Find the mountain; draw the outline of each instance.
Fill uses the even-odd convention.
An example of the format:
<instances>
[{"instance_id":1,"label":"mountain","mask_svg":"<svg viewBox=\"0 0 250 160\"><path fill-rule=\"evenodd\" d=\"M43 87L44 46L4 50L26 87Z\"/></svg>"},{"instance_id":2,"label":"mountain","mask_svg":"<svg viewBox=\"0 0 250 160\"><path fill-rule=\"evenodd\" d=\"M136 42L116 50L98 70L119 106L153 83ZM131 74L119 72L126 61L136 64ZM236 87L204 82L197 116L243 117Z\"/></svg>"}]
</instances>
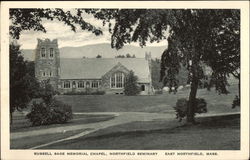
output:
<instances>
[{"instance_id":1,"label":"mountain","mask_svg":"<svg viewBox=\"0 0 250 160\"><path fill-rule=\"evenodd\" d=\"M125 46L121 49L120 50L112 49L109 43L100 43L102 44L84 45L86 46L74 47L64 47L60 48L60 57L63 58L80 58L84 57L89 58L94 58L98 55L100 55L104 58L113 58L116 56L121 55L125 55L128 53L131 55L135 54L134 55L138 58L144 58L146 52L151 52L152 59L153 58L160 58L163 52L166 48L166 46L159 46L155 47L148 46L143 48L131 45L127 45ZM34 50L28 49L23 49L22 52L25 59L26 60L34 60Z\"/></svg>"}]
</instances>

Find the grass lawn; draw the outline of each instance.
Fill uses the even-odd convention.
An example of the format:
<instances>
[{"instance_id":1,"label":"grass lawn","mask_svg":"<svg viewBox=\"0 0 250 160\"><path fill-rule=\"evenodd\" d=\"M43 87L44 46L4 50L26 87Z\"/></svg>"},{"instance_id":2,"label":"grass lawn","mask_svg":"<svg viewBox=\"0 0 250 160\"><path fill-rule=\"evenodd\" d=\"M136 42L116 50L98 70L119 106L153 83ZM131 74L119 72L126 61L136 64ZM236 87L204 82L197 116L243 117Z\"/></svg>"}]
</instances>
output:
<instances>
[{"instance_id":1,"label":"grass lawn","mask_svg":"<svg viewBox=\"0 0 250 160\"><path fill-rule=\"evenodd\" d=\"M135 122L111 127L101 130L89 135L75 139L62 142L45 147L42 149L110 149L114 150L118 149L125 150L240 150L240 115L234 115L232 116L211 117L196 119L200 122L198 125L190 126L186 126L180 123L176 125L177 121L161 121L161 120L146 122Z\"/></svg>"},{"instance_id":2,"label":"grass lawn","mask_svg":"<svg viewBox=\"0 0 250 160\"><path fill-rule=\"evenodd\" d=\"M68 122L64 124L56 124L37 126L31 126L31 122L29 122L27 118L26 120L24 115L19 113L18 115L13 116L13 123L10 129L11 132L14 132L29 131L43 129L50 128L67 126L83 124L98 122L103 121L109 120L114 118L114 115L73 115L73 119Z\"/></svg>"},{"instance_id":3,"label":"grass lawn","mask_svg":"<svg viewBox=\"0 0 250 160\"><path fill-rule=\"evenodd\" d=\"M135 111L140 112L167 112L173 110L173 106L174 106L178 98L184 98L182 97L188 98L190 90L185 90L177 92L176 94L171 94L167 93L159 95L145 96L135 96L113 95L61 95L56 98L72 106L73 112L131 112ZM238 85L232 85L229 89L231 93L227 95L218 95L214 90L208 91L205 89L199 89L197 95L199 97L205 98L208 103L208 112L225 112L236 111L231 109L232 102L234 98L238 93Z\"/></svg>"},{"instance_id":4,"label":"grass lawn","mask_svg":"<svg viewBox=\"0 0 250 160\"><path fill-rule=\"evenodd\" d=\"M28 137L19 139L11 140L10 143L10 148L13 149L28 149L32 147L40 145L61 139L66 138L70 136L72 136L85 131L90 129L79 129L81 130L68 131L64 133L58 133L43 135Z\"/></svg>"}]
</instances>

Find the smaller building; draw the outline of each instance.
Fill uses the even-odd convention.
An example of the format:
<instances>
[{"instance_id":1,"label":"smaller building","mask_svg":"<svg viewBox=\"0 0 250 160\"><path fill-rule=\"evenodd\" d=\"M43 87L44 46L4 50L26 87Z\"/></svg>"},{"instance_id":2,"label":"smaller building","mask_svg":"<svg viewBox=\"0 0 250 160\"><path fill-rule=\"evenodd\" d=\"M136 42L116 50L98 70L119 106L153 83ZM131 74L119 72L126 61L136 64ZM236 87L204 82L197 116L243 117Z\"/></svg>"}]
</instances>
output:
<instances>
[{"instance_id":1,"label":"smaller building","mask_svg":"<svg viewBox=\"0 0 250 160\"><path fill-rule=\"evenodd\" d=\"M35 52L35 72L36 78L41 81L46 79L50 79L50 81L54 88L61 93L73 92L92 91L104 91L109 94L123 94L124 88L125 78L128 74L131 69L138 78L138 85L140 86L142 95L148 95L153 94L153 90L151 76L151 55L146 53L145 58L84 58L78 59L74 58L60 58L60 52L58 48L58 44L57 40L52 40L46 39L44 40L38 39L38 43Z\"/></svg>"}]
</instances>

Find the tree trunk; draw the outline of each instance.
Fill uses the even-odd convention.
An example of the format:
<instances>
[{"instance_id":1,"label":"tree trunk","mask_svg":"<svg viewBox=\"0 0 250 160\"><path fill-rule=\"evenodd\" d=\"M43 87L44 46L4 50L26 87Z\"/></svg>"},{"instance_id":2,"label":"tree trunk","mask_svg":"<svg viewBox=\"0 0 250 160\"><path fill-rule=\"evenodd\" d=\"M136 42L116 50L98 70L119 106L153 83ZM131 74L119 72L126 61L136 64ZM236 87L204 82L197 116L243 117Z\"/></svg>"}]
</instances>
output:
<instances>
[{"instance_id":1,"label":"tree trunk","mask_svg":"<svg viewBox=\"0 0 250 160\"><path fill-rule=\"evenodd\" d=\"M189 96L188 106L187 111L187 123L195 124L195 119L194 117L195 113L196 97L198 86L198 79L194 79L191 84L191 90Z\"/></svg>"}]
</instances>

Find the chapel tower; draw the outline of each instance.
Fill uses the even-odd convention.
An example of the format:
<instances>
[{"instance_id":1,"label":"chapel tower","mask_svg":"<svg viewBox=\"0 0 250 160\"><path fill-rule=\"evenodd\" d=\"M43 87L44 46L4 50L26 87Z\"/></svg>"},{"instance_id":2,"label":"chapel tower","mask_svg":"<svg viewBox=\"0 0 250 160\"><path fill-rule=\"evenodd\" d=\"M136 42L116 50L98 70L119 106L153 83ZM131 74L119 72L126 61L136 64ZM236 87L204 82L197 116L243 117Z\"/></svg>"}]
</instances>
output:
<instances>
[{"instance_id":1,"label":"chapel tower","mask_svg":"<svg viewBox=\"0 0 250 160\"><path fill-rule=\"evenodd\" d=\"M59 77L60 65L60 54L59 52L57 39L52 40L48 39L43 40L39 39L37 39L37 46L35 50L35 74L36 78L40 81L50 79L50 82L53 87L57 90Z\"/></svg>"}]
</instances>

